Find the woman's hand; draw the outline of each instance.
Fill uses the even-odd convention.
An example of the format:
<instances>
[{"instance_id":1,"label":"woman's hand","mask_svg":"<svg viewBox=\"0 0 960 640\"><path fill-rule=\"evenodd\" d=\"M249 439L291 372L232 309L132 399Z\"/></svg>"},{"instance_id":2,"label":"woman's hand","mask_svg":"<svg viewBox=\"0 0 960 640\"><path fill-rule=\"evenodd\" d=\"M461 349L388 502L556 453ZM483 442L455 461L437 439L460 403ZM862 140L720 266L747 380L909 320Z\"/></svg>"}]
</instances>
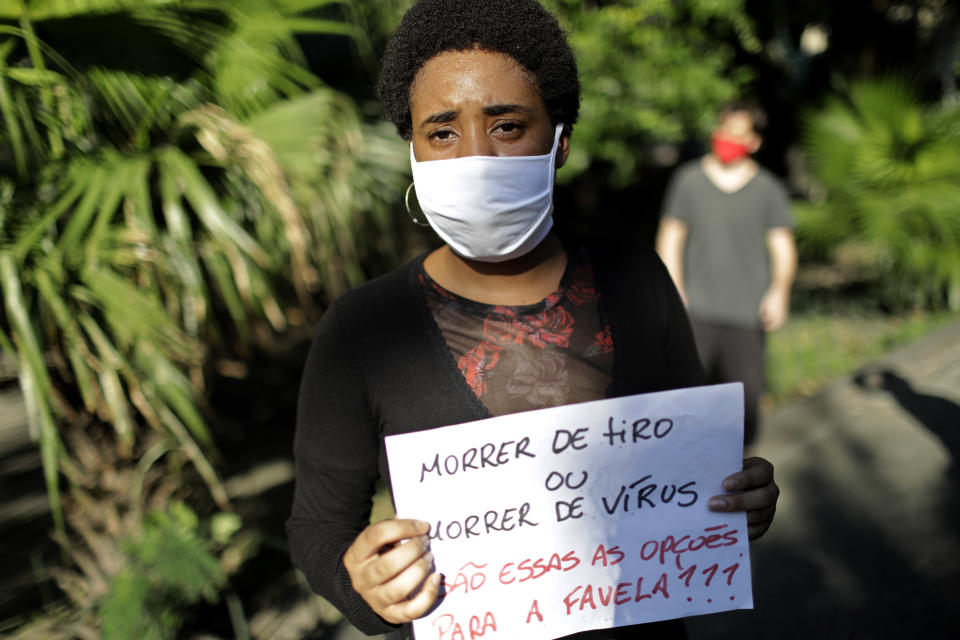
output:
<instances>
[{"instance_id":1,"label":"woman's hand","mask_svg":"<svg viewBox=\"0 0 960 640\"><path fill-rule=\"evenodd\" d=\"M426 614L435 602L439 591L440 575L434 572L433 557L429 549L429 525L421 521L406 519L382 520L365 528L345 553L343 561L354 588L380 618L393 625L409 622Z\"/></svg>"},{"instance_id":2,"label":"woman's hand","mask_svg":"<svg viewBox=\"0 0 960 640\"><path fill-rule=\"evenodd\" d=\"M722 483L725 490L738 493L712 497L708 504L710 510L728 512L745 511L747 516L748 533L751 540L761 537L771 525L776 509L776 504L780 491L774 480L774 469L772 464L763 458L753 457L744 460L743 470L727 477Z\"/></svg>"}]
</instances>

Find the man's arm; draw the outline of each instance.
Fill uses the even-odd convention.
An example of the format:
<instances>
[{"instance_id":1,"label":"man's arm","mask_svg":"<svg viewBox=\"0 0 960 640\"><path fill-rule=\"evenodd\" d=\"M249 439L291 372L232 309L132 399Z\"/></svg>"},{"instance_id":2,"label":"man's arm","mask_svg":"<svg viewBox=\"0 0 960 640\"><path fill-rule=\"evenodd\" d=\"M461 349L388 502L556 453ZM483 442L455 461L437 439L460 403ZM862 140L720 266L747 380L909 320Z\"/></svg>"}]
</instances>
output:
<instances>
[{"instance_id":1,"label":"man's arm","mask_svg":"<svg viewBox=\"0 0 960 640\"><path fill-rule=\"evenodd\" d=\"M687 304L683 281L683 259L689 228L687 224L666 214L661 220L656 241L656 249L667 268L684 303Z\"/></svg>"},{"instance_id":2,"label":"man's arm","mask_svg":"<svg viewBox=\"0 0 960 640\"><path fill-rule=\"evenodd\" d=\"M763 326L766 331L778 330L785 322L789 313L790 291L796 274L797 264L797 253L792 230L787 227L774 227L767 232L766 241L771 263L771 284L761 301L759 311Z\"/></svg>"}]
</instances>

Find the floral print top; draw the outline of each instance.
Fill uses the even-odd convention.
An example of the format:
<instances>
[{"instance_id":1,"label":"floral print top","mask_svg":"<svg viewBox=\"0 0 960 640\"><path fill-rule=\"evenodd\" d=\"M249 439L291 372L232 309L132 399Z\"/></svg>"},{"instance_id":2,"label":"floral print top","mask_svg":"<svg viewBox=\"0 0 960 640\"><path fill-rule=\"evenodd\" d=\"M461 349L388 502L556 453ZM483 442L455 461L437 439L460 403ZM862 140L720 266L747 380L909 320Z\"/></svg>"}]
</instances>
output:
<instances>
[{"instance_id":1,"label":"floral print top","mask_svg":"<svg viewBox=\"0 0 960 640\"><path fill-rule=\"evenodd\" d=\"M614 347L609 325L603 318L593 270L585 251L572 251L559 289L538 303L520 306L489 305L466 299L447 290L431 279L420 264L419 280L434 318L466 382L493 416L604 398L612 380Z\"/></svg>"}]
</instances>

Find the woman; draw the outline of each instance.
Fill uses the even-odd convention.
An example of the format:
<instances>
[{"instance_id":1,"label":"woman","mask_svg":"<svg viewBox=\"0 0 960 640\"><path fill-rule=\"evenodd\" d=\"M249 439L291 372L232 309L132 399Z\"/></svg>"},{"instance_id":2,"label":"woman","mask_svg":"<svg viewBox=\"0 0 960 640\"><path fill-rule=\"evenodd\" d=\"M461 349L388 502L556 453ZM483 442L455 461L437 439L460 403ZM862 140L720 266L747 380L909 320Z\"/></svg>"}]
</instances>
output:
<instances>
[{"instance_id":1,"label":"woman","mask_svg":"<svg viewBox=\"0 0 960 640\"><path fill-rule=\"evenodd\" d=\"M417 200L445 246L340 298L328 309L317 330L301 385L296 442L296 493L288 530L294 563L304 571L313 589L331 601L362 631L409 637L409 622L425 614L437 598L440 580L433 570L426 522L397 519L367 525L376 478L388 478L382 437L548 406L696 385L703 380L685 313L667 272L651 250L635 247L625 251L561 240L552 231L553 172L566 160L580 100L575 61L558 24L535 0L421 0L407 12L386 52L379 89L386 111L410 146ZM725 490L742 492L711 499L712 510L747 511L751 537L762 535L771 522L778 492L770 463L755 458L723 482ZM643 625L644 637L683 637L682 622ZM634 638L637 627L578 634L585 638Z\"/></svg>"}]
</instances>

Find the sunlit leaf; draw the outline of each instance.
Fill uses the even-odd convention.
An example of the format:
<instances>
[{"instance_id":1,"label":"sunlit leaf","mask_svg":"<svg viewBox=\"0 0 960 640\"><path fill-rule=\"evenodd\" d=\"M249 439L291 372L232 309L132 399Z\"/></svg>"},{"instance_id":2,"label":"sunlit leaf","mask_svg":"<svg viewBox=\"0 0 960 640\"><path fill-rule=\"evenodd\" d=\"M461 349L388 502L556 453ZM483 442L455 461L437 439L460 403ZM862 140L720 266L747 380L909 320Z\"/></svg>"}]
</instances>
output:
<instances>
[{"instance_id":1,"label":"sunlit leaf","mask_svg":"<svg viewBox=\"0 0 960 640\"><path fill-rule=\"evenodd\" d=\"M60 451L60 441L56 429L50 404L51 386L42 354L41 346L28 315L22 292L22 286L13 257L8 251L0 249L0 285L2 289L6 315L10 322L20 361L19 379L28 410L33 436L39 440L47 490L55 523L59 530L63 530L62 512L60 505L58 462Z\"/></svg>"},{"instance_id":2,"label":"sunlit leaf","mask_svg":"<svg viewBox=\"0 0 960 640\"><path fill-rule=\"evenodd\" d=\"M0 108L9 138L9 143L13 153L18 173L22 176L26 174L27 168L26 160L27 156L24 143L21 125L16 113L6 79L9 70L0 63Z\"/></svg>"},{"instance_id":3,"label":"sunlit leaf","mask_svg":"<svg viewBox=\"0 0 960 640\"><path fill-rule=\"evenodd\" d=\"M49 272L44 269L38 269L34 275L38 292L49 307L55 318L59 329L64 334L68 358L71 364L74 376L86 409L92 413L96 412L98 394L94 389L93 373L89 363L96 360L89 349L77 323L77 318L68 308L66 300L62 296L62 290L55 283Z\"/></svg>"},{"instance_id":4,"label":"sunlit leaf","mask_svg":"<svg viewBox=\"0 0 960 640\"><path fill-rule=\"evenodd\" d=\"M170 147L161 152L159 157L161 170L170 172L172 180L179 185L183 195L190 204L196 214L212 235L223 235L257 262L263 264L268 262L268 256L249 235L235 221L231 219L221 207L213 190L193 161L180 150Z\"/></svg>"},{"instance_id":5,"label":"sunlit leaf","mask_svg":"<svg viewBox=\"0 0 960 640\"><path fill-rule=\"evenodd\" d=\"M181 358L197 357L197 347L168 315L157 299L134 284L107 269L90 269L80 275L89 292L88 302L97 306L102 310L115 335L120 336L124 347L130 347L141 338L148 339ZM83 290L75 288L74 295L79 295Z\"/></svg>"},{"instance_id":6,"label":"sunlit leaf","mask_svg":"<svg viewBox=\"0 0 960 640\"><path fill-rule=\"evenodd\" d=\"M64 78L60 73L50 70L43 70L31 68L10 68L6 70L6 74L10 79L23 84L39 86L44 85L49 85L65 81Z\"/></svg>"},{"instance_id":7,"label":"sunlit leaf","mask_svg":"<svg viewBox=\"0 0 960 640\"><path fill-rule=\"evenodd\" d=\"M86 315L82 315L79 320L95 346L100 364L98 375L100 387L105 403L105 407L109 412L105 419L113 425L122 449L129 455L134 439L134 430L125 391L120 379L120 369L123 365L122 357L94 320Z\"/></svg>"}]
</instances>

